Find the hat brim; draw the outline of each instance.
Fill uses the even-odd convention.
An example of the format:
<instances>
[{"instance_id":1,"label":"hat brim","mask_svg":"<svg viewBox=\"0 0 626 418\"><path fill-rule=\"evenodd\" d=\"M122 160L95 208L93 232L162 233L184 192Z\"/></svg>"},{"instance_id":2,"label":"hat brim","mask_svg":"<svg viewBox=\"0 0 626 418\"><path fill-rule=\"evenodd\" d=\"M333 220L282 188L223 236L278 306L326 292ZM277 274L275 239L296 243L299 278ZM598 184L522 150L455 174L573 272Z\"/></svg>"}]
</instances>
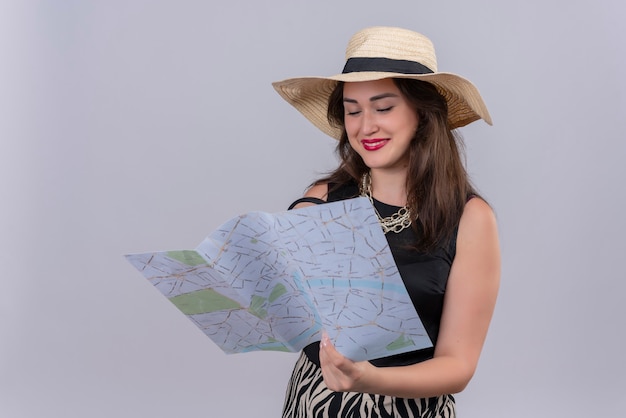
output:
<instances>
[{"instance_id":1,"label":"hat brim","mask_svg":"<svg viewBox=\"0 0 626 418\"><path fill-rule=\"evenodd\" d=\"M305 77L293 78L271 83L280 96L293 106L318 128L328 135L336 139L341 137L342 129L330 125L327 116L328 99L338 82L352 82L371 81L389 78L402 78L422 80L433 84L448 103L448 120L450 129L458 128L480 119L491 125L492 121L486 106L477 88L468 80L458 75L451 73L411 74L403 74L384 72L354 72L327 77Z\"/></svg>"}]
</instances>

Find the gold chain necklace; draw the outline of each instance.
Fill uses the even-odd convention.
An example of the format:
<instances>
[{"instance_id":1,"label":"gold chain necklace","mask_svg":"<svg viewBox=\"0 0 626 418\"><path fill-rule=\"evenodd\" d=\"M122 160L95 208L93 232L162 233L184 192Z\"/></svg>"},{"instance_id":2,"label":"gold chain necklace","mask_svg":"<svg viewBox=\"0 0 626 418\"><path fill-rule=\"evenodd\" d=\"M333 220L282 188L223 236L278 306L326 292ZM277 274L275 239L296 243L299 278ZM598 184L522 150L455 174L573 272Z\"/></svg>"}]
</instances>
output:
<instances>
[{"instance_id":1,"label":"gold chain necklace","mask_svg":"<svg viewBox=\"0 0 626 418\"><path fill-rule=\"evenodd\" d=\"M360 186L360 195L368 198L374 207L375 212L379 222L383 230L384 234L390 232L398 233L405 229L411 225L410 209L406 206L401 207L398 211L390 216L383 218L375 207L373 202L371 182L371 177L369 173L365 173L362 178Z\"/></svg>"}]
</instances>

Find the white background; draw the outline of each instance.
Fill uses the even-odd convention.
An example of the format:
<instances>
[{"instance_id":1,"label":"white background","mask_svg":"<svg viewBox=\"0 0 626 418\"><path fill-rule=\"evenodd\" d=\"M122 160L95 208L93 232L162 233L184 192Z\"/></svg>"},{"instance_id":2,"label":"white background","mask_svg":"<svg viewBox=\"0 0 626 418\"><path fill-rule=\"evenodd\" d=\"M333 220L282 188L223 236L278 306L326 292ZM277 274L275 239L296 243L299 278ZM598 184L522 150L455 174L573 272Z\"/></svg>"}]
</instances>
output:
<instances>
[{"instance_id":1,"label":"white background","mask_svg":"<svg viewBox=\"0 0 626 418\"><path fill-rule=\"evenodd\" d=\"M212 2L199 0L1 1L0 7L0 417L277 417L281 410L284 390L296 354L255 353L226 356L185 318L124 260L123 253L195 247L210 231L229 218L251 210L282 211L317 175L335 166L334 141L322 135L273 91L271 81L302 75L331 75L340 71L348 37L367 25L393 25L421 31L436 43L440 70L462 74L477 84L494 118L493 128L480 121L464 129L469 172L499 217L503 260L502 287L490 333L474 381L456 400L462 417L621 417L626 406L624 269L626 118L625 6L619 1L301 1L292 0Z\"/></svg>"}]
</instances>

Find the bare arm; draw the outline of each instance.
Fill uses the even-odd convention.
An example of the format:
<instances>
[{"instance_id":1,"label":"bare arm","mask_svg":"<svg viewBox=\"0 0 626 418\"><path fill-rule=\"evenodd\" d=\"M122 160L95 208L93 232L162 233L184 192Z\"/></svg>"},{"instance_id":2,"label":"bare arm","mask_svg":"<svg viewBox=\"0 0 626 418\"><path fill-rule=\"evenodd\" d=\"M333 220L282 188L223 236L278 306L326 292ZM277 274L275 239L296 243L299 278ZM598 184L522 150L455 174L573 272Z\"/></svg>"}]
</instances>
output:
<instances>
[{"instance_id":1,"label":"bare arm","mask_svg":"<svg viewBox=\"0 0 626 418\"><path fill-rule=\"evenodd\" d=\"M322 342L320 350L320 361L325 381L328 387L336 391L353 391L411 398L420 398L460 392L465 388L475 371L495 305L500 279L500 256L496 222L491 208L481 199L475 198L467 203L459 225L456 255L448 279L439 335L433 359L408 366L378 368L367 362L353 362L339 354L325 337Z\"/></svg>"}]
</instances>

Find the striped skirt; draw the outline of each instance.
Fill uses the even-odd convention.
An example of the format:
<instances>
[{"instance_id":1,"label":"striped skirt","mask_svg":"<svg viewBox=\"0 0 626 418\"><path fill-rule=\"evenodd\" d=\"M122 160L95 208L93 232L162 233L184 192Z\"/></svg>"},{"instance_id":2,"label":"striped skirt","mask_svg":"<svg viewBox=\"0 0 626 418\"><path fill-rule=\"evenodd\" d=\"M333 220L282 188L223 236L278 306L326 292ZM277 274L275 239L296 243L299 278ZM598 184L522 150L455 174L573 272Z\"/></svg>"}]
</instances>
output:
<instances>
[{"instance_id":1,"label":"striped skirt","mask_svg":"<svg viewBox=\"0 0 626 418\"><path fill-rule=\"evenodd\" d=\"M320 368L308 359L306 354L302 353L297 361L287 388L282 417L287 418L394 418L455 418L455 403L452 395L445 395L431 398L409 399L378 395L349 392L334 392L328 389L324 383Z\"/></svg>"}]
</instances>

